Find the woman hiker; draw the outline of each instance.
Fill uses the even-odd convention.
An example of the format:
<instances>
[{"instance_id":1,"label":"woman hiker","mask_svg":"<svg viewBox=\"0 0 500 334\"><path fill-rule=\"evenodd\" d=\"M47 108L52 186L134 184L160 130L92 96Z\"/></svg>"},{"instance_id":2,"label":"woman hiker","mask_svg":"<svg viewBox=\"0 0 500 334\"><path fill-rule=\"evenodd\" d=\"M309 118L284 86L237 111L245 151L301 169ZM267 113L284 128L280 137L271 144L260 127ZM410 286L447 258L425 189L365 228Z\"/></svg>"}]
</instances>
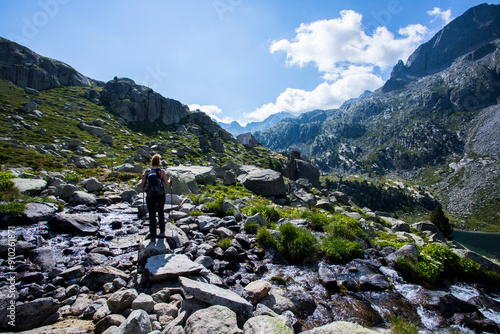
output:
<instances>
[{"instance_id":1,"label":"woman hiker","mask_svg":"<svg viewBox=\"0 0 500 334\"><path fill-rule=\"evenodd\" d=\"M159 237L165 237L165 226L164 207L166 199L165 190L164 191L165 186L170 186L173 179L171 175L167 180L166 172L160 168L161 164L161 157L159 154L155 154L151 160L151 169L146 170L144 174L140 177L142 181L141 185L147 194L146 201L149 213L150 227L150 238L151 242L156 242L157 233L156 228L156 214L158 211L158 223L160 231Z\"/></svg>"}]
</instances>

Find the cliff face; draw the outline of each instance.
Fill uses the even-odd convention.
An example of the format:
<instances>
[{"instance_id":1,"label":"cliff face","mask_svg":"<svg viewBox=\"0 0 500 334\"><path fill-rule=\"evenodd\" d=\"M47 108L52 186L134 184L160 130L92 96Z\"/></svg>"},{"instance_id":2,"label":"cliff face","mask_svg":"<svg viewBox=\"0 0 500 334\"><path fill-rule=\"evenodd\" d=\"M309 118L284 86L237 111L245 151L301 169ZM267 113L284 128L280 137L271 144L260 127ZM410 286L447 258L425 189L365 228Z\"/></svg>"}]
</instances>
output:
<instances>
[{"instance_id":1,"label":"cliff face","mask_svg":"<svg viewBox=\"0 0 500 334\"><path fill-rule=\"evenodd\" d=\"M23 46L0 37L0 78L10 81L23 88L29 87L38 90L42 90L60 87L61 86L90 86L92 81L68 65L58 61L49 58L43 57Z\"/></svg>"},{"instance_id":2,"label":"cliff face","mask_svg":"<svg viewBox=\"0 0 500 334\"><path fill-rule=\"evenodd\" d=\"M119 115L124 119L131 122L150 121L160 121L167 125L179 123L183 119L188 116L187 107L178 101L164 97L151 89L140 85L136 85L133 80L124 78L117 78L106 83L101 94L102 102L109 107L111 111Z\"/></svg>"}]
</instances>

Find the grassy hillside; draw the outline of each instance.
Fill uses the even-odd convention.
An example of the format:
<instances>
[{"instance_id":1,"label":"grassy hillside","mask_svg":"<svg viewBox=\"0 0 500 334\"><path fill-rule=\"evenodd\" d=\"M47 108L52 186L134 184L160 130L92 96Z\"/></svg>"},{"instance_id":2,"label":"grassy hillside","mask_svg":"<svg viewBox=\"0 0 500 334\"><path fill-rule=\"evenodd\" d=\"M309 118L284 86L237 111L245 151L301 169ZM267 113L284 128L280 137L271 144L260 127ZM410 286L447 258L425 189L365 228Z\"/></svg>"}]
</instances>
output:
<instances>
[{"instance_id":1,"label":"grassy hillside","mask_svg":"<svg viewBox=\"0 0 500 334\"><path fill-rule=\"evenodd\" d=\"M193 135L190 130L197 125L185 124L188 133L177 132L178 125L168 127L161 123L142 122L138 123L127 123L109 112L101 105L97 105L84 97L87 87L62 87L40 92L38 96L26 94L24 90L4 80L0 80L0 130L2 139L0 143L0 158L5 167L31 167L35 169L56 170L67 168L67 158L41 153L49 149L68 157L73 156L73 152L61 150L61 145L76 140L81 141L92 157L105 169L122 164L127 157L133 157L141 147L156 145L163 148L160 152L169 165L189 164L198 165L213 163L221 166L231 160L241 164L248 163L268 168L272 152L264 148L248 148L230 141L224 141L225 149L223 153L201 150L197 136ZM102 120L103 126L113 138L112 145L101 143L100 139L77 127L80 122L87 123ZM41 112L41 117L30 116L28 111L23 110L23 106L34 100L38 103L36 109ZM171 151L183 149L187 153L182 156L174 155ZM98 91L103 89L99 87L92 87Z\"/></svg>"}]
</instances>

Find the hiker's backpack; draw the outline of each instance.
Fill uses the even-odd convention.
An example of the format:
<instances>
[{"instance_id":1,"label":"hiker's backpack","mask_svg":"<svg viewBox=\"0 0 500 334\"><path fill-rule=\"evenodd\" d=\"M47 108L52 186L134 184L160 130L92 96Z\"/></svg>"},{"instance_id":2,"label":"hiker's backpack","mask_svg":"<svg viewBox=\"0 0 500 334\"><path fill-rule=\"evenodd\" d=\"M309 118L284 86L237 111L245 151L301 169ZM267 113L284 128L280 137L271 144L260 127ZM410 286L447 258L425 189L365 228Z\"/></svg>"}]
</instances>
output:
<instances>
[{"instance_id":1,"label":"hiker's backpack","mask_svg":"<svg viewBox=\"0 0 500 334\"><path fill-rule=\"evenodd\" d=\"M158 197L163 195L164 193L164 187L163 182L160 176L160 169L155 169L157 170L150 169L146 177L145 191L148 197Z\"/></svg>"}]
</instances>

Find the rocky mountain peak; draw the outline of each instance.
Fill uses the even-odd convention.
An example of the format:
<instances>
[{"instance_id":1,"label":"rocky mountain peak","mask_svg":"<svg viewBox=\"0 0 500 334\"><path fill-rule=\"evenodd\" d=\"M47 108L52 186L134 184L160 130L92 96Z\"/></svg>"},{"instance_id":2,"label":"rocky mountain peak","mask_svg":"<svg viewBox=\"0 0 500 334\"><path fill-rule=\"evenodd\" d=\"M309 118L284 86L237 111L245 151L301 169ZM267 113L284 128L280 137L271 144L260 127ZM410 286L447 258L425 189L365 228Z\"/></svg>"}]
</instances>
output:
<instances>
[{"instance_id":1,"label":"rocky mountain peak","mask_svg":"<svg viewBox=\"0 0 500 334\"><path fill-rule=\"evenodd\" d=\"M448 24L441 30L430 40L418 47L408 59L406 65L400 60L391 73L391 77L388 82L384 85L383 92L388 92L393 90L402 88L408 81L428 75L436 73L450 66L457 58L482 47L495 40L500 38L500 5L494 5L482 4L468 10L462 15Z\"/></svg>"},{"instance_id":2,"label":"rocky mountain peak","mask_svg":"<svg viewBox=\"0 0 500 334\"><path fill-rule=\"evenodd\" d=\"M67 64L45 57L39 55L26 47L6 39L0 37L0 78L11 81L16 85L24 88L28 87L40 90L55 88L62 86L91 86L91 80Z\"/></svg>"}]
</instances>

